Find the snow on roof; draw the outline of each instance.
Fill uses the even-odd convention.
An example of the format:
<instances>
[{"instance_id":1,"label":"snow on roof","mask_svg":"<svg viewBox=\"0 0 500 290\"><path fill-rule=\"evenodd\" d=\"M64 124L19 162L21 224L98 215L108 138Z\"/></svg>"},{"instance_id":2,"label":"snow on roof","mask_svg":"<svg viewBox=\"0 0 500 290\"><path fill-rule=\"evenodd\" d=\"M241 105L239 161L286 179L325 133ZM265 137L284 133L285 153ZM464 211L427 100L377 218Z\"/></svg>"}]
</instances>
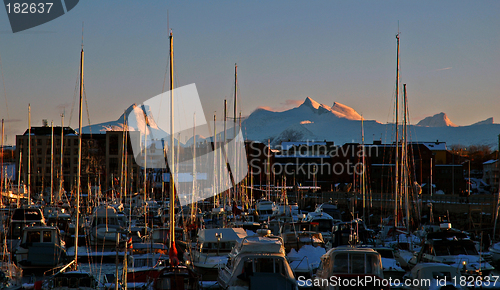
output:
<instances>
[{"instance_id":1,"label":"snow on roof","mask_svg":"<svg viewBox=\"0 0 500 290\"><path fill-rule=\"evenodd\" d=\"M216 234L220 234L220 241L224 242L227 241L239 241L248 235L243 228L220 228L218 229L204 229L199 231L198 235L200 241L205 242L218 242Z\"/></svg>"},{"instance_id":2,"label":"snow on roof","mask_svg":"<svg viewBox=\"0 0 500 290\"><path fill-rule=\"evenodd\" d=\"M238 245L240 253L264 253L268 254L275 253L283 253L284 251L282 240L274 237L264 237L256 235L254 236L248 236L244 239L240 241L239 245Z\"/></svg>"},{"instance_id":3,"label":"snow on roof","mask_svg":"<svg viewBox=\"0 0 500 290\"><path fill-rule=\"evenodd\" d=\"M282 142L281 145L281 149L285 151L286 150L288 150L293 147L298 147L302 145L310 146L319 145L327 145L327 142L321 141L304 141L292 142L286 141L288 142Z\"/></svg>"},{"instance_id":4,"label":"snow on roof","mask_svg":"<svg viewBox=\"0 0 500 290\"><path fill-rule=\"evenodd\" d=\"M489 160L483 163L483 165L489 164L493 164L497 162L498 160L499 159L495 160L491 159L493 160Z\"/></svg>"},{"instance_id":5,"label":"snow on roof","mask_svg":"<svg viewBox=\"0 0 500 290\"><path fill-rule=\"evenodd\" d=\"M447 150L446 142L441 142L437 141L435 142L421 142L421 144L422 144L428 148L429 150L434 151L443 151Z\"/></svg>"}]
</instances>

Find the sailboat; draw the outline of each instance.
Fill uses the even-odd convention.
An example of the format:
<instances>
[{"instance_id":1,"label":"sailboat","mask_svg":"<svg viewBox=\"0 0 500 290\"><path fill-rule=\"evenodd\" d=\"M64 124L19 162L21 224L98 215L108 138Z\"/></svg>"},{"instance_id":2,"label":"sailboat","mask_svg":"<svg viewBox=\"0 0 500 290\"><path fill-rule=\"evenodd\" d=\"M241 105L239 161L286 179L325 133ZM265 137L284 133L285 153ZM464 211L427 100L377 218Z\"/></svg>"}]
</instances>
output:
<instances>
[{"instance_id":1,"label":"sailboat","mask_svg":"<svg viewBox=\"0 0 500 290\"><path fill-rule=\"evenodd\" d=\"M174 122L173 118L174 114L174 82L173 59L173 33L170 31L170 107L170 140L169 157L171 161L170 164L170 194L169 225L169 265L161 270L154 282L153 289L199 289L199 284L196 275L187 267L183 265L180 265L175 241L175 209L174 211L176 197L175 192L174 178L176 169L174 165L175 157L175 150L173 150L174 142Z\"/></svg>"},{"instance_id":2,"label":"sailboat","mask_svg":"<svg viewBox=\"0 0 500 290\"><path fill-rule=\"evenodd\" d=\"M46 280L46 288L55 289L96 289L100 286L98 281L91 273L78 269L78 255L80 215L80 200L81 178L82 145L82 114L83 92L84 60L83 37L82 38L82 42L80 58L80 89L79 112L78 156L77 182L76 203L76 208L75 212L76 216L75 234L74 241L74 259L65 266L57 273ZM63 138L62 133L60 138Z\"/></svg>"},{"instance_id":3,"label":"sailboat","mask_svg":"<svg viewBox=\"0 0 500 290\"><path fill-rule=\"evenodd\" d=\"M395 114L395 154L394 161L395 159L394 180L394 215L392 220L388 219L387 224L383 225L383 228L379 236L381 240L393 241L398 234L405 233L409 229L408 210L406 213L406 227L404 224L402 209L401 205L402 205L401 199L406 188L400 184L402 184L400 175L400 171L404 171L405 167L405 163L404 162L405 156L400 156L400 145L402 148L402 155L404 154L406 144L400 144L399 137L399 98L400 100L399 92L400 78L399 67L400 60L399 56L400 52L400 44L399 31L396 36L397 42L397 60L396 81ZM405 136L403 136L404 142L406 142ZM406 107L405 112L406 114Z\"/></svg>"}]
</instances>

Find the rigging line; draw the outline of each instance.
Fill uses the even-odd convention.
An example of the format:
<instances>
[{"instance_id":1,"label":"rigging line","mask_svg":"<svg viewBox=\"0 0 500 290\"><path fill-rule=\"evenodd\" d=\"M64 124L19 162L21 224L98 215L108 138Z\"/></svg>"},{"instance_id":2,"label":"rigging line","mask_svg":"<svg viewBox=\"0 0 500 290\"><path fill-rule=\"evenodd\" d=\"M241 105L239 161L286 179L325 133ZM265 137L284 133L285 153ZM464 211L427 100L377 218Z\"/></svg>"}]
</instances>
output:
<instances>
[{"instance_id":1,"label":"rigging line","mask_svg":"<svg viewBox=\"0 0 500 290\"><path fill-rule=\"evenodd\" d=\"M170 61L174 61L172 60L170 60L170 53L167 59L168 60L165 69L165 71L163 83L161 93L164 93L165 91L165 86L167 79L167 75L169 74L170 68ZM160 98L160 104L158 110L158 117L161 110L162 100L164 99ZM168 9L167 11L167 35L169 30L168 19Z\"/></svg>"},{"instance_id":2,"label":"rigging line","mask_svg":"<svg viewBox=\"0 0 500 290\"><path fill-rule=\"evenodd\" d=\"M78 67L78 71L75 84L74 95L73 101L70 112L70 116L68 124L69 127L71 127L71 122L73 114L74 108L76 101L77 93L79 89L79 83L80 71Z\"/></svg>"},{"instance_id":3,"label":"rigging line","mask_svg":"<svg viewBox=\"0 0 500 290\"><path fill-rule=\"evenodd\" d=\"M88 105L86 93L85 86L83 83L83 89L84 97L86 108L87 115L89 127L90 133L90 138L92 138L91 123L90 118Z\"/></svg>"}]
</instances>

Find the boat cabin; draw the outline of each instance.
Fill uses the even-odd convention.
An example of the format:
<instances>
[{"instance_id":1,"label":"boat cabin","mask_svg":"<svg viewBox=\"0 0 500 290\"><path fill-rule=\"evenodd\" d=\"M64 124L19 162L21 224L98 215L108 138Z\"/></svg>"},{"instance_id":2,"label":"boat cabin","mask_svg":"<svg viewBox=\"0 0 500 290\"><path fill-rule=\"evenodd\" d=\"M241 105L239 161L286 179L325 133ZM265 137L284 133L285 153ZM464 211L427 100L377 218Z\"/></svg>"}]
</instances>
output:
<instances>
[{"instance_id":1,"label":"boat cabin","mask_svg":"<svg viewBox=\"0 0 500 290\"><path fill-rule=\"evenodd\" d=\"M333 248L321 257L321 263L316 273L317 285L321 289L328 289L329 285L317 282L335 276L340 278L345 277L359 277L372 276L376 279L384 279L380 254L374 250L369 248L359 248L348 246L341 246L336 248Z\"/></svg>"},{"instance_id":2,"label":"boat cabin","mask_svg":"<svg viewBox=\"0 0 500 290\"><path fill-rule=\"evenodd\" d=\"M64 242L61 238L59 230L57 227L47 226L36 226L32 227L25 227L23 231L21 240L15 251L17 263L24 268L51 268L62 264L66 258L66 252Z\"/></svg>"}]
</instances>

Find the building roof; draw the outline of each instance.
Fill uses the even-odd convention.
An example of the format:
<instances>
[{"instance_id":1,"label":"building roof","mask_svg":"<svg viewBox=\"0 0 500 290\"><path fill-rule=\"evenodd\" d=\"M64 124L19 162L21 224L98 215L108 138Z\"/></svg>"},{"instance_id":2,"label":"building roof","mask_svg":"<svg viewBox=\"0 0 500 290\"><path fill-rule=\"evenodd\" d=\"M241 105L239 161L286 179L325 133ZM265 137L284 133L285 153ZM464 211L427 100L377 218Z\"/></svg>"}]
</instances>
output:
<instances>
[{"instance_id":1,"label":"building roof","mask_svg":"<svg viewBox=\"0 0 500 290\"><path fill-rule=\"evenodd\" d=\"M285 151L288 150L293 147L298 147L304 145L308 146L321 145L325 146L329 144L325 141L302 141L292 142L288 141L286 142L282 142L281 145L281 149Z\"/></svg>"},{"instance_id":2,"label":"building roof","mask_svg":"<svg viewBox=\"0 0 500 290\"><path fill-rule=\"evenodd\" d=\"M31 135L40 136L50 136L52 133L52 127L48 126L44 126L40 127L31 127ZM65 135L72 134L76 135L76 133L72 128L68 127L64 127L63 131ZM61 134L61 128L63 128L59 126L55 126L53 127L54 131L54 135L56 136L60 136ZM27 129L24 133L23 135L28 135L29 133L29 129Z\"/></svg>"},{"instance_id":3,"label":"building roof","mask_svg":"<svg viewBox=\"0 0 500 290\"><path fill-rule=\"evenodd\" d=\"M422 144L428 148L429 150L434 151L446 151L447 149L446 142L441 142L437 141L435 142L417 142L421 144Z\"/></svg>"}]
</instances>

